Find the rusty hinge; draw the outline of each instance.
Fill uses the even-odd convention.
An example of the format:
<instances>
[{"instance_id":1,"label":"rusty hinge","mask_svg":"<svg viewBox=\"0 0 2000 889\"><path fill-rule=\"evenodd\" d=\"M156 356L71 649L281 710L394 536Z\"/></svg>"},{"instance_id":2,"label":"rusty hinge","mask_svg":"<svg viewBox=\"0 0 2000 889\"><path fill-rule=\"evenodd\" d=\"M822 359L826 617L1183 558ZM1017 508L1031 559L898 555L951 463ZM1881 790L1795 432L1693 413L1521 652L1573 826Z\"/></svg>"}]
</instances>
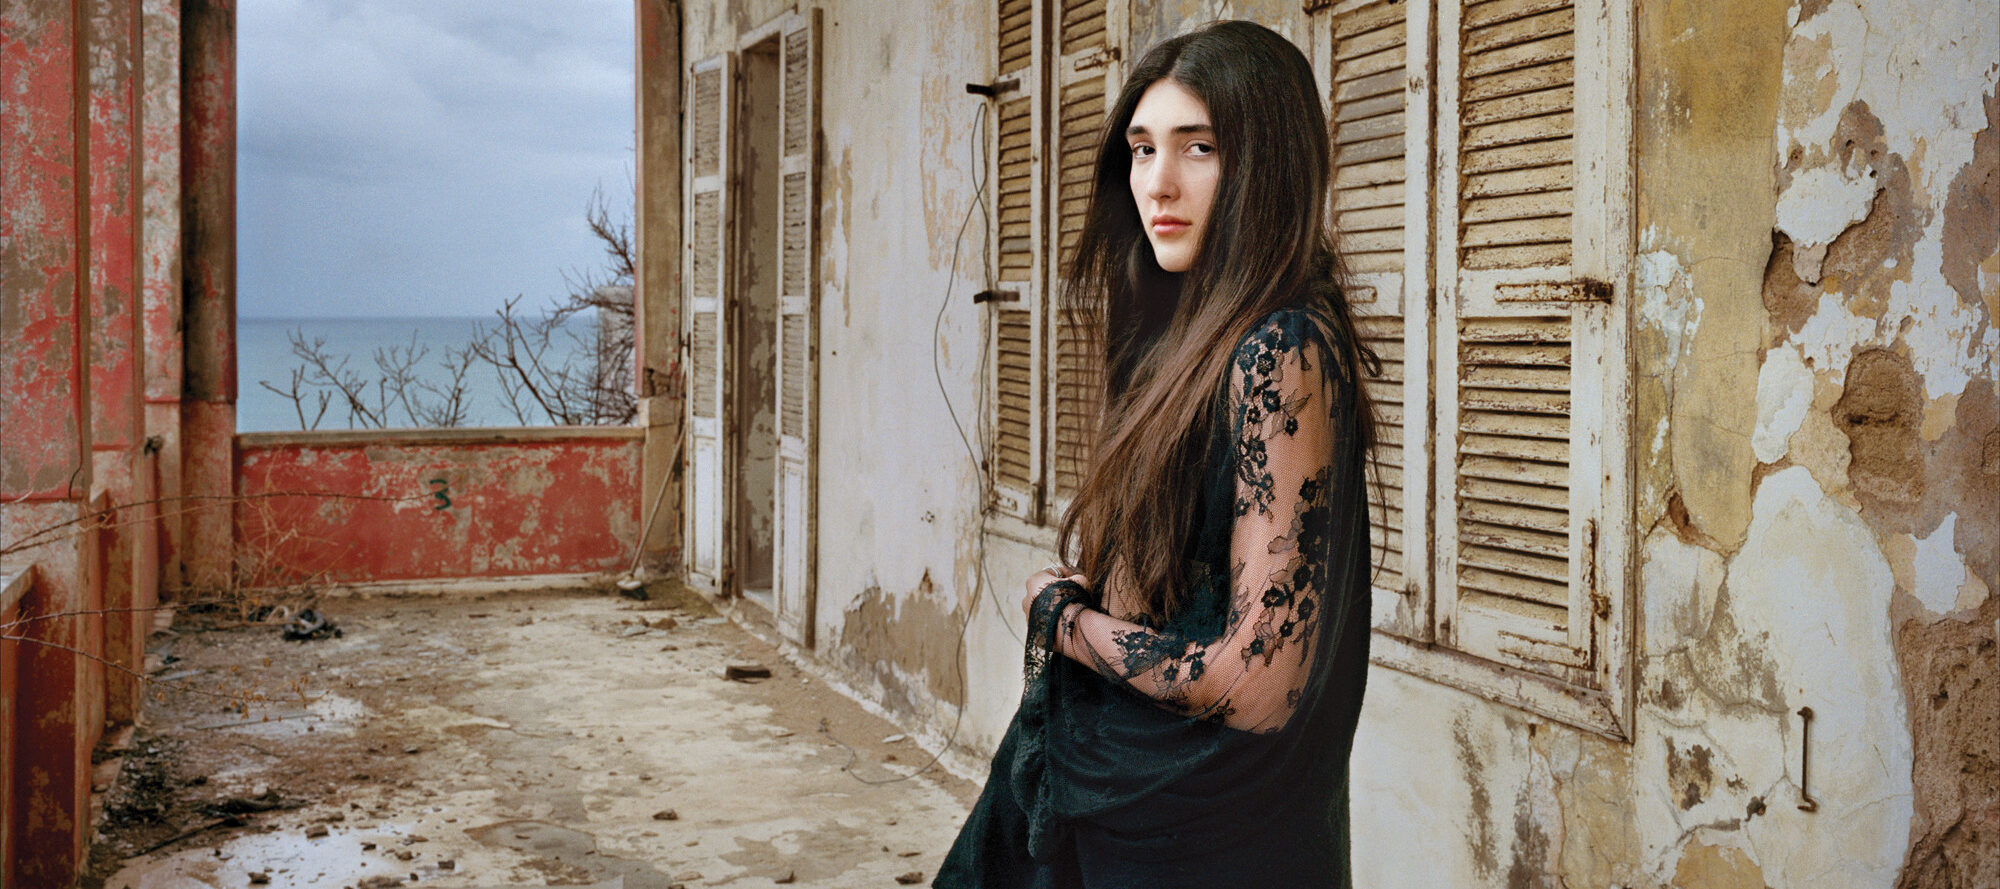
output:
<instances>
[{"instance_id":1,"label":"rusty hinge","mask_svg":"<svg viewBox=\"0 0 2000 889\"><path fill-rule=\"evenodd\" d=\"M1582 532L1582 557L1584 561L1581 573L1593 614L1600 619L1610 618L1611 604L1608 596L1604 594L1598 580L1598 526L1594 519L1584 521Z\"/></svg>"},{"instance_id":2,"label":"rusty hinge","mask_svg":"<svg viewBox=\"0 0 2000 889\"><path fill-rule=\"evenodd\" d=\"M1580 649L1563 642L1553 642L1506 630L1496 632L1498 649L1501 653L1525 660L1546 662L1579 669L1589 669L1592 665L1592 653L1587 649ZM1560 631L1567 631L1562 627L1556 627Z\"/></svg>"},{"instance_id":3,"label":"rusty hinge","mask_svg":"<svg viewBox=\"0 0 2000 889\"><path fill-rule=\"evenodd\" d=\"M1609 282L1588 278L1579 278L1566 281L1512 283L1496 284L1496 299L1501 302L1532 303L1568 303L1611 302L1614 290Z\"/></svg>"},{"instance_id":4,"label":"rusty hinge","mask_svg":"<svg viewBox=\"0 0 2000 889\"><path fill-rule=\"evenodd\" d=\"M1119 48L1115 46L1104 46L1093 51L1076 57L1072 65L1072 71L1080 72L1090 68L1101 67L1117 61L1121 58L1121 53Z\"/></svg>"}]
</instances>

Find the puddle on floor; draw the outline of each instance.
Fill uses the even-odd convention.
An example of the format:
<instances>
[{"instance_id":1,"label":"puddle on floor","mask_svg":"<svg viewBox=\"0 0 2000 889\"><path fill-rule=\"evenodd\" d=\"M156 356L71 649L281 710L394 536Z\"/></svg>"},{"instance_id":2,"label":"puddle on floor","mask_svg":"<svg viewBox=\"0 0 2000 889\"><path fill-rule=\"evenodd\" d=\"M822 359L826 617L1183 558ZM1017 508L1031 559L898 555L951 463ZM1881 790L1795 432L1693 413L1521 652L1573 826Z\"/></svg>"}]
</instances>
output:
<instances>
[{"instance_id":1,"label":"puddle on floor","mask_svg":"<svg viewBox=\"0 0 2000 889\"><path fill-rule=\"evenodd\" d=\"M597 849L597 838L593 835L551 823L529 820L513 820L464 830L467 835L488 846L511 849L532 856L529 867L536 866L535 862L548 862L547 869L567 871L572 875L592 880L612 879L626 889L665 889L676 882L646 863L602 854Z\"/></svg>"},{"instance_id":2,"label":"puddle on floor","mask_svg":"<svg viewBox=\"0 0 2000 889\"><path fill-rule=\"evenodd\" d=\"M308 700L274 701L250 706L246 715L224 718L195 726L198 730L223 730L267 738L291 737L321 731L351 733L358 722L369 713L368 708L360 701L330 692L323 692L311 696Z\"/></svg>"},{"instance_id":3,"label":"puddle on floor","mask_svg":"<svg viewBox=\"0 0 2000 889\"><path fill-rule=\"evenodd\" d=\"M435 856L414 852L412 861L397 860L395 853L411 848L400 844L399 837L410 835L414 824L386 824L366 829L352 829L334 825L327 836L308 839L299 828L234 836L216 847L192 840L193 845L133 860L104 883L106 889L211 889L247 887L253 871L267 874L269 889L337 889L354 886L370 877L393 877L409 882L414 873L417 886L457 875L464 862L455 862L452 869L441 868ZM363 850L362 843L375 843L374 850ZM492 881L476 885L500 885Z\"/></svg>"}]
</instances>

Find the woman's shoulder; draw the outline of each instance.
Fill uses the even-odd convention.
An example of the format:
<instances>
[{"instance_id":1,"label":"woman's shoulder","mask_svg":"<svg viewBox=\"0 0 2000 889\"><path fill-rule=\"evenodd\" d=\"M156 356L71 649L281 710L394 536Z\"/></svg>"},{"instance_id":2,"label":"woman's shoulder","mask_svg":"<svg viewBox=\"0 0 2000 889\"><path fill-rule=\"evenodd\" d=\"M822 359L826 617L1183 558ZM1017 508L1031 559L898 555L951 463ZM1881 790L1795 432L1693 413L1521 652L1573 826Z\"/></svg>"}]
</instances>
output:
<instances>
[{"instance_id":1,"label":"woman's shoulder","mask_svg":"<svg viewBox=\"0 0 2000 889\"><path fill-rule=\"evenodd\" d=\"M1247 373L1257 373L1260 369L1268 370L1269 363L1284 354L1310 352L1324 355L1331 351L1328 345L1329 320L1321 310L1309 306L1291 305L1273 310L1253 325L1239 340L1234 353L1236 367Z\"/></svg>"}]
</instances>

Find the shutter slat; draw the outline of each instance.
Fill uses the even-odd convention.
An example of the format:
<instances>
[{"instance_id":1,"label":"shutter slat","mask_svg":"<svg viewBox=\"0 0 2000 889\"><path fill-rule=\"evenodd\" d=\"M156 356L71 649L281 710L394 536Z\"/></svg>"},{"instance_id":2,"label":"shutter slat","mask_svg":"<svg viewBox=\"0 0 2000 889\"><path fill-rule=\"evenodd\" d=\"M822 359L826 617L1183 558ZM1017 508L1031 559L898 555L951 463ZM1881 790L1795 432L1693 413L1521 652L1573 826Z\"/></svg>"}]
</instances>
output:
<instances>
[{"instance_id":1,"label":"shutter slat","mask_svg":"<svg viewBox=\"0 0 2000 889\"><path fill-rule=\"evenodd\" d=\"M1481 593L1513 600L1533 603L1553 608L1567 608L1567 585L1491 571L1462 564L1459 580L1461 590L1472 593Z\"/></svg>"},{"instance_id":2,"label":"shutter slat","mask_svg":"<svg viewBox=\"0 0 2000 889\"><path fill-rule=\"evenodd\" d=\"M1020 488L1031 484L1033 359L1032 346L1032 311L1024 309L1000 309L995 313L996 343L996 375L999 381L994 396L994 445L997 457L994 468L996 482Z\"/></svg>"},{"instance_id":3,"label":"shutter slat","mask_svg":"<svg viewBox=\"0 0 2000 889\"><path fill-rule=\"evenodd\" d=\"M1569 189L1507 196L1502 198L1486 198L1466 200L1462 217L1467 224L1475 224L1516 219L1566 216L1573 205L1573 195Z\"/></svg>"},{"instance_id":4,"label":"shutter slat","mask_svg":"<svg viewBox=\"0 0 2000 889\"><path fill-rule=\"evenodd\" d=\"M1481 52L1474 49L1468 54L1460 76L1472 81L1493 77L1500 77L1516 71L1573 60L1575 52L1574 34L1566 32Z\"/></svg>"},{"instance_id":5,"label":"shutter slat","mask_svg":"<svg viewBox=\"0 0 2000 889\"><path fill-rule=\"evenodd\" d=\"M1398 121L1398 133L1402 131L1401 126L1402 112L1405 105L1405 95L1400 89L1373 96L1360 97L1337 103L1334 112L1334 121L1343 125L1360 120L1383 115L1395 115Z\"/></svg>"},{"instance_id":6,"label":"shutter slat","mask_svg":"<svg viewBox=\"0 0 2000 889\"><path fill-rule=\"evenodd\" d=\"M1461 158L1463 173L1470 174L1548 166L1557 164L1570 165L1574 159L1574 142L1565 137L1536 142L1482 149L1467 149Z\"/></svg>"},{"instance_id":7,"label":"shutter slat","mask_svg":"<svg viewBox=\"0 0 2000 889\"><path fill-rule=\"evenodd\" d=\"M1568 467L1561 463L1545 463L1472 456L1465 456L1460 463L1460 474L1465 477L1505 481L1549 487L1567 485Z\"/></svg>"},{"instance_id":8,"label":"shutter slat","mask_svg":"<svg viewBox=\"0 0 2000 889\"><path fill-rule=\"evenodd\" d=\"M1362 75L1358 73L1350 79L1342 81L1336 76L1335 102L1342 103L1388 94L1402 94L1406 80L1406 74L1400 67Z\"/></svg>"},{"instance_id":9,"label":"shutter slat","mask_svg":"<svg viewBox=\"0 0 2000 889\"><path fill-rule=\"evenodd\" d=\"M1340 126L1336 132L1335 142L1343 153L1353 150L1353 144L1377 140L1390 142L1389 154L1401 155L1401 141L1404 131L1404 123L1401 113L1396 113L1355 120Z\"/></svg>"},{"instance_id":10,"label":"shutter slat","mask_svg":"<svg viewBox=\"0 0 2000 889\"><path fill-rule=\"evenodd\" d=\"M1468 151L1540 142L1554 141L1553 137L1566 139L1575 130L1572 116L1568 108L1559 112L1546 114L1536 117L1502 120L1498 122L1465 127L1462 138L1462 149Z\"/></svg>"},{"instance_id":11,"label":"shutter slat","mask_svg":"<svg viewBox=\"0 0 2000 889\"><path fill-rule=\"evenodd\" d=\"M1504 504L1513 504L1550 510L1566 514L1568 509L1568 489L1561 485L1536 485L1467 476L1460 485L1461 495L1468 499Z\"/></svg>"},{"instance_id":12,"label":"shutter slat","mask_svg":"<svg viewBox=\"0 0 2000 889\"><path fill-rule=\"evenodd\" d=\"M1387 207L1401 207L1405 198L1405 185L1400 181L1378 185L1341 189L1335 193L1335 208L1339 211L1346 211Z\"/></svg>"},{"instance_id":13,"label":"shutter slat","mask_svg":"<svg viewBox=\"0 0 2000 889\"><path fill-rule=\"evenodd\" d=\"M1470 107L1476 107L1477 103L1500 100L1509 97L1572 86L1575 81L1575 68L1573 60L1564 59L1527 68L1513 69L1490 76L1468 79L1464 87L1461 99Z\"/></svg>"},{"instance_id":14,"label":"shutter slat","mask_svg":"<svg viewBox=\"0 0 2000 889\"><path fill-rule=\"evenodd\" d=\"M1462 122L1467 125L1481 125L1526 118L1534 118L1559 113L1571 113L1574 107L1574 87L1567 83L1557 87L1481 100L1467 107ZM1564 132L1574 132L1566 127Z\"/></svg>"},{"instance_id":15,"label":"shutter slat","mask_svg":"<svg viewBox=\"0 0 2000 889\"><path fill-rule=\"evenodd\" d=\"M1567 584L1567 567L1565 558L1555 558L1508 549L1479 546L1469 546L1463 551L1462 564L1487 571L1510 574L1524 579L1535 580L1561 588Z\"/></svg>"},{"instance_id":16,"label":"shutter slat","mask_svg":"<svg viewBox=\"0 0 2000 889\"><path fill-rule=\"evenodd\" d=\"M1403 236L1399 229L1340 233L1342 249L1349 253L1393 253L1399 256L1403 247Z\"/></svg>"},{"instance_id":17,"label":"shutter slat","mask_svg":"<svg viewBox=\"0 0 2000 889\"><path fill-rule=\"evenodd\" d=\"M1480 248L1469 248L1464 251L1463 266L1469 269L1527 268L1567 265L1571 257L1571 244L1565 241L1558 243L1521 244Z\"/></svg>"},{"instance_id":18,"label":"shutter slat","mask_svg":"<svg viewBox=\"0 0 2000 889\"><path fill-rule=\"evenodd\" d=\"M1462 14L1463 24L1468 28L1483 27L1572 5L1573 0L1486 0L1486 2L1467 4Z\"/></svg>"},{"instance_id":19,"label":"shutter slat","mask_svg":"<svg viewBox=\"0 0 2000 889\"><path fill-rule=\"evenodd\" d=\"M1557 35L1569 34L1574 31L1575 21L1573 6L1564 5L1538 14L1484 26L1473 26L1468 32L1463 49L1467 53L1484 53Z\"/></svg>"}]
</instances>

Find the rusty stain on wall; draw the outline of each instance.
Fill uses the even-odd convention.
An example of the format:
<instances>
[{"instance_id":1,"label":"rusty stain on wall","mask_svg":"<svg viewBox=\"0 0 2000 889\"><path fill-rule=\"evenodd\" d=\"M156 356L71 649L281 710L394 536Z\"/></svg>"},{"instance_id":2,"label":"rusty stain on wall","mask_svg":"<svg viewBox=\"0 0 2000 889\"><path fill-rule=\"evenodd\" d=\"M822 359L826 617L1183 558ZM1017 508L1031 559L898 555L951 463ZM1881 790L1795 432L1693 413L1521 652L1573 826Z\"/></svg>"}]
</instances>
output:
<instances>
[{"instance_id":1,"label":"rusty stain on wall","mask_svg":"<svg viewBox=\"0 0 2000 889\"><path fill-rule=\"evenodd\" d=\"M964 666L957 645L965 615L962 610L944 607L927 568L914 590L904 596L890 597L878 585L867 588L846 610L835 650L852 671L880 682L883 705L898 714L924 714L935 699L956 708L964 704Z\"/></svg>"}]
</instances>

